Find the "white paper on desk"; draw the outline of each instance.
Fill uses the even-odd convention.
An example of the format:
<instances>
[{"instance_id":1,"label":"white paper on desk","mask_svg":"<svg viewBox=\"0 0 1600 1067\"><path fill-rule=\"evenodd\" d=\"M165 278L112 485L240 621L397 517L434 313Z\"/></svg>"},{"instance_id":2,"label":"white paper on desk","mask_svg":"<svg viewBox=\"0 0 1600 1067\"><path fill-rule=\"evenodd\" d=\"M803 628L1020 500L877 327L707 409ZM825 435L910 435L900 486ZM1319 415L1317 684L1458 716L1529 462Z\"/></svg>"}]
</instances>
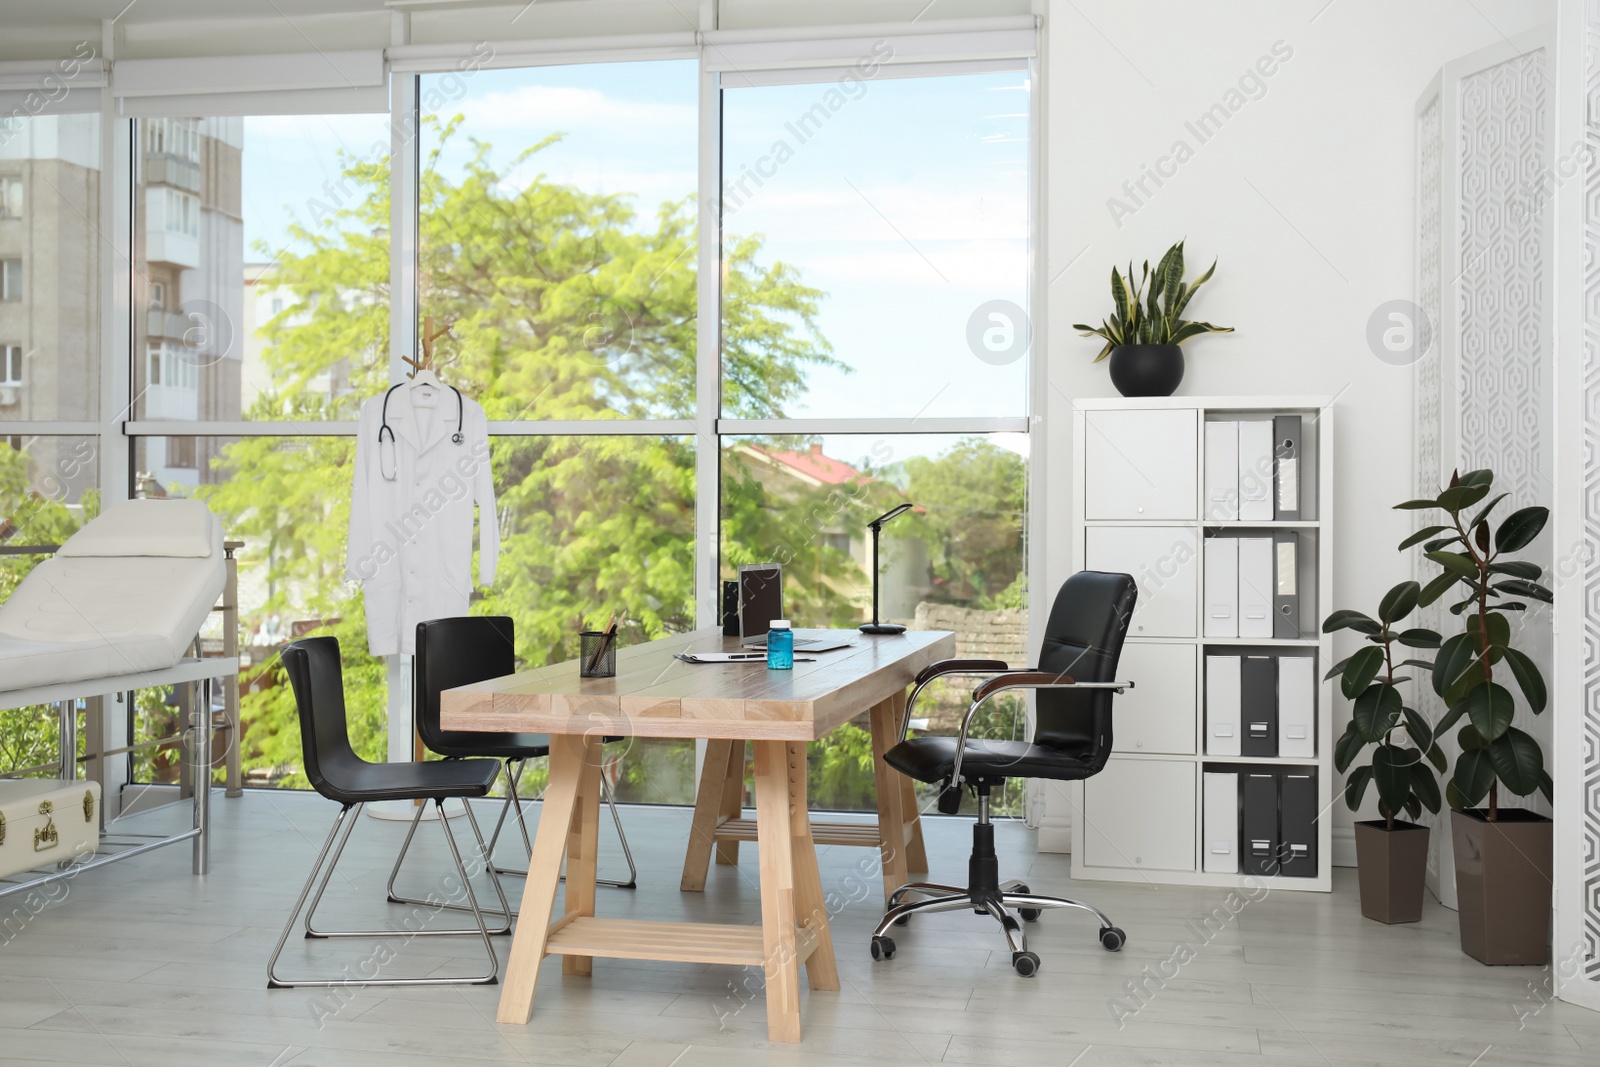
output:
<instances>
[{"instance_id":1,"label":"white paper on desk","mask_svg":"<svg viewBox=\"0 0 1600 1067\"><path fill-rule=\"evenodd\" d=\"M765 663L766 657L765 652L755 653L698 652L700 653L676 653L675 658L688 663L702 664L723 663ZM816 656L795 655L794 662L815 662Z\"/></svg>"}]
</instances>

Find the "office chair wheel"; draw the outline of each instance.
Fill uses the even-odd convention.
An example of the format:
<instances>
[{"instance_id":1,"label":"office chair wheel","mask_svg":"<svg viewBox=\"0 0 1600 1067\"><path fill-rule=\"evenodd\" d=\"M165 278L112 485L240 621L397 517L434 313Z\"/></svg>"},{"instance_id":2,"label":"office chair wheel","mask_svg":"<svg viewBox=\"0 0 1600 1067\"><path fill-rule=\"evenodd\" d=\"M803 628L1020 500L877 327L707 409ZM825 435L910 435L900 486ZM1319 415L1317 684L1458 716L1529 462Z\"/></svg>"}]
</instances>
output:
<instances>
[{"instance_id":1,"label":"office chair wheel","mask_svg":"<svg viewBox=\"0 0 1600 1067\"><path fill-rule=\"evenodd\" d=\"M1040 964L1040 957L1033 951L1013 952L1012 960L1013 968L1020 977L1033 977L1038 971Z\"/></svg>"},{"instance_id":2,"label":"office chair wheel","mask_svg":"<svg viewBox=\"0 0 1600 1067\"><path fill-rule=\"evenodd\" d=\"M1103 947L1108 951L1119 951L1126 942L1126 934L1119 928L1112 926L1100 930L1100 939Z\"/></svg>"},{"instance_id":3,"label":"office chair wheel","mask_svg":"<svg viewBox=\"0 0 1600 1067\"><path fill-rule=\"evenodd\" d=\"M871 943L871 954L874 961L890 960L894 957L896 950L895 943L892 938L885 936L873 936Z\"/></svg>"}]
</instances>

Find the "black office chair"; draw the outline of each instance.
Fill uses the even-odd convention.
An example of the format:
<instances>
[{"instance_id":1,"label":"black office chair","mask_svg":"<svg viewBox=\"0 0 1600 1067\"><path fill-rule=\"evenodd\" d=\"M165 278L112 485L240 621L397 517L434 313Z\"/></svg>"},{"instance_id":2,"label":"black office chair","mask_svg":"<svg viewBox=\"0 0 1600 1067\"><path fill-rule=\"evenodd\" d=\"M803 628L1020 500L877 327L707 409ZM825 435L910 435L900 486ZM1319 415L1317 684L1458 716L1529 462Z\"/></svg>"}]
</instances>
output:
<instances>
[{"instance_id":1,"label":"black office chair","mask_svg":"<svg viewBox=\"0 0 1600 1067\"><path fill-rule=\"evenodd\" d=\"M281 655L298 705L305 773L318 793L341 804L340 810L270 958L268 966L268 988L348 986L352 982L347 966L344 978L321 980L283 980L276 975L275 967L297 918L304 908L306 938L361 938L406 939L412 936L480 936L491 965L487 974L464 977L387 978L362 976L359 985L386 986L497 983L498 959L489 936L510 931L509 919L502 929L489 930L442 807L447 799L486 797L502 767L494 759L374 764L364 761L352 749L348 736L338 641L332 637L313 637L286 645ZM364 805L370 801L433 801L476 927L470 928L431 929L407 925L367 931L324 931L314 928L313 917ZM469 804L465 810L486 868L490 868L487 848ZM492 867L487 872L500 900L502 914L511 912ZM308 910L305 905L315 883L316 889Z\"/></svg>"},{"instance_id":2,"label":"black office chair","mask_svg":"<svg viewBox=\"0 0 1600 1067\"><path fill-rule=\"evenodd\" d=\"M443 730L440 697L444 690L515 673L514 620L503 616L468 616L419 622L416 633L413 688L416 727L427 749L448 759L483 757L503 761L507 784L507 797L488 843L490 862L509 813L514 813L528 856L532 848L517 787L527 760L548 755L549 741L546 735ZM607 777L602 774L601 783L630 870L627 881L597 879L597 884L626 888L636 888L636 868ZM395 882L423 813L419 807L388 879L388 899L395 903L423 904L428 902L396 894ZM494 866L495 873L525 876L526 862L520 869Z\"/></svg>"},{"instance_id":3,"label":"black office chair","mask_svg":"<svg viewBox=\"0 0 1600 1067\"><path fill-rule=\"evenodd\" d=\"M1124 574L1083 571L1068 578L1056 596L1046 628L1038 667L1014 670L997 660L945 660L931 665L918 674L906 710L900 742L885 754L886 763L917 780L942 786L937 807L945 814L957 814L965 787L975 790L979 806L967 887L912 882L891 893L888 911L871 936L873 960L892 959L896 946L888 931L916 913L971 909L1000 921L1011 949L1014 969L1025 978L1037 972L1040 957L1028 950L1021 926L1006 908L1014 906L1025 921L1036 921L1042 909L1065 907L1087 911L1099 918L1101 944L1112 952L1124 946L1126 934L1098 909L1074 900L1037 895L1021 882L1000 883L989 807L991 790L1011 778L1082 780L1102 771L1112 750L1112 697L1133 684L1113 680L1137 593L1133 577ZM928 736L905 739L917 695L934 679L956 675L993 675L976 688L958 737ZM1037 690L1037 722L1032 742L968 739L973 714L994 694L1016 689ZM912 893L924 899L903 902Z\"/></svg>"}]
</instances>

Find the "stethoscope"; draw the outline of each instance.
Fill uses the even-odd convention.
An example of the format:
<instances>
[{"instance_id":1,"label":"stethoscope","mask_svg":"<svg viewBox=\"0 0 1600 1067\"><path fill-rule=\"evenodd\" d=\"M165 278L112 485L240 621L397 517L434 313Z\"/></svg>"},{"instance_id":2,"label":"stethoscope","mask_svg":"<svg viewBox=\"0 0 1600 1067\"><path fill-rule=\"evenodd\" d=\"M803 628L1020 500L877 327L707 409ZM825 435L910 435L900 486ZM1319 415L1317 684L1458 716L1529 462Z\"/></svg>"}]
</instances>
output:
<instances>
[{"instance_id":1,"label":"stethoscope","mask_svg":"<svg viewBox=\"0 0 1600 1067\"><path fill-rule=\"evenodd\" d=\"M394 460L395 435L387 420L387 408L391 395L406 383L400 383L393 386L386 392L381 409L381 424L378 433L380 472L385 481L396 481L398 475L397 464ZM458 446L464 443L464 400L459 389L453 386L448 386L456 395L458 403L458 423L456 432L451 436L451 441ZM385 442L389 445L389 452L385 454L384 447ZM389 463L384 463L385 456L389 456Z\"/></svg>"}]
</instances>

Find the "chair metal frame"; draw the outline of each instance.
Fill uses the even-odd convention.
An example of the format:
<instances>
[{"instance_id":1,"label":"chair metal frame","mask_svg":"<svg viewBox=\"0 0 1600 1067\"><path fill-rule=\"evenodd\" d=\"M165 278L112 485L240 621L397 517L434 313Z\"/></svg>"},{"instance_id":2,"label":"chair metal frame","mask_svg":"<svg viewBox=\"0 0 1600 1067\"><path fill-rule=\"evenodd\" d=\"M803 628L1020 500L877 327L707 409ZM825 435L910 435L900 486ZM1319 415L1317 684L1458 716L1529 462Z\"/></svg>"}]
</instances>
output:
<instances>
[{"instance_id":1,"label":"chair metal frame","mask_svg":"<svg viewBox=\"0 0 1600 1067\"><path fill-rule=\"evenodd\" d=\"M508 793L486 848L486 864L497 875L526 877L528 868L503 867L493 862L493 854L509 813L514 810L517 816L517 823L530 863L532 855L532 846L517 785L525 768L526 759L506 759L503 764ZM627 889L637 888L637 869L621 820L609 780L603 773L600 777L603 796L609 808L630 871L627 881L597 878L595 884ZM426 806L419 805L389 876L387 887L387 899L391 903L433 906L433 902L399 894L394 886ZM444 904L446 909L466 911L470 910L465 904ZM508 921L516 916L516 911L491 912L491 914L504 914ZM470 811L470 802L464 800L463 805ZM504 906L505 898L502 892L501 897Z\"/></svg>"},{"instance_id":2,"label":"chair metal frame","mask_svg":"<svg viewBox=\"0 0 1600 1067\"><path fill-rule=\"evenodd\" d=\"M462 929L414 930L394 928L382 930L319 930L314 927L314 915L366 803L343 803L268 962L268 988L375 986L423 986L457 984L498 984L499 960L490 937L511 933L511 912L469 802L464 805L485 869L499 899L505 925L492 931L488 927L453 833L443 811L445 797L434 800L442 830L464 890L477 927ZM428 936L479 936L490 961L490 970L483 975L456 977L325 979L288 980L277 976L276 965L292 930L304 911L304 935L306 939L359 938L389 939ZM417 900L420 905L439 911L464 907L437 900ZM413 834L425 805L420 805L410 830Z\"/></svg>"}]
</instances>

